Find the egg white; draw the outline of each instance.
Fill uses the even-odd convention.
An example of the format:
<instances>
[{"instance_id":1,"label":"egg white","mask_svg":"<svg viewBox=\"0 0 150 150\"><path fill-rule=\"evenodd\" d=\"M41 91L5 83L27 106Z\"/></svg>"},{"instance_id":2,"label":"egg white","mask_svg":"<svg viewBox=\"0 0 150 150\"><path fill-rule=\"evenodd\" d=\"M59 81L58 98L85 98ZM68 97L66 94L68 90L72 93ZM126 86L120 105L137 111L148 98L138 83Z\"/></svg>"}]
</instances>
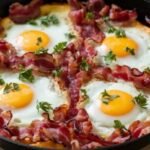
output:
<instances>
[{"instance_id":1,"label":"egg white","mask_svg":"<svg viewBox=\"0 0 150 150\"><path fill-rule=\"evenodd\" d=\"M86 90L90 100L89 101L85 106L85 108L87 112L88 113L94 127L94 131L92 131L100 134L106 136L113 132L114 130L113 125L114 127L114 120L118 120L120 121L127 127L133 122L136 120L148 120L150 119L149 114L150 116L150 95L146 95L148 96L148 103L147 110L143 109L142 109L136 104L133 110L127 114L126 115L118 116L110 116L106 114L103 113L100 109L100 104L102 103L100 99L100 94L105 90L120 90L128 93L134 97L137 96L140 92L136 89L135 88L132 83L130 83L119 81L115 83L114 82L110 82L98 81L94 80L96 81L91 81L90 83L83 87L82 88Z\"/></svg>"},{"instance_id":2,"label":"egg white","mask_svg":"<svg viewBox=\"0 0 150 150\"><path fill-rule=\"evenodd\" d=\"M121 65L125 65L129 66L133 68L137 68L142 71L146 68L149 67L150 67L150 34L147 32L142 31L140 28L132 27L125 27L123 28L122 28L125 32L127 36L128 37L132 39L136 42L138 46L138 51L137 49L136 55L130 55L121 58L117 57L117 60L112 62L110 65L112 67L117 64ZM103 64L106 65L106 63L104 59L104 55L105 57L109 51L109 50L106 45L103 44L95 46L95 50L96 50L98 54L97 56L97 60L98 62ZM115 34L111 34L105 33L107 38L108 37L113 35Z\"/></svg>"},{"instance_id":3,"label":"egg white","mask_svg":"<svg viewBox=\"0 0 150 150\"><path fill-rule=\"evenodd\" d=\"M67 9L60 13L56 11L50 13L49 15L55 15L58 19L59 20L59 24L57 25L51 25L47 27L42 25L37 25L36 26L28 24L29 23L18 25L20 24L14 24L10 29L6 30L6 35L5 40L11 43L16 49L18 53L18 55L22 55L22 54L26 53L26 51L22 49L21 42L19 35L23 32L31 30L35 30L40 31L45 33L49 36L50 40L50 42L47 47L43 47L45 48L48 48L48 53L52 53L54 49L53 49L55 45L61 42L67 41L69 42L68 38L66 37L66 33L72 33L74 32L69 19L68 16L68 9ZM40 21L41 17L40 17L35 20L38 24L40 24Z\"/></svg>"},{"instance_id":4,"label":"egg white","mask_svg":"<svg viewBox=\"0 0 150 150\"><path fill-rule=\"evenodd\" d=\"M68 103L65 94L64 94L55 88L54 82L52 79L45 77L36 77L34 83L27 83L23 82L18 79L18 74L16 73L4 72L6 73L1 73L1 77L3 78L6 83L14 82L15 83L22 83L27 85L31 88L34 95L32 102L28 105L22 108L16 109L12 109L13 117L12 122L15 120L19 120L21 121L20 124L28 124L32 122L33 120L38 119L42 119L40 112L39 114L36 107L38 102L43 102L41 101L48 102L50 105L51 103L52 108L55 108L63 104L67 104ZM1 107L3 107L2 105Z\"/></svg>"}]
</instances>

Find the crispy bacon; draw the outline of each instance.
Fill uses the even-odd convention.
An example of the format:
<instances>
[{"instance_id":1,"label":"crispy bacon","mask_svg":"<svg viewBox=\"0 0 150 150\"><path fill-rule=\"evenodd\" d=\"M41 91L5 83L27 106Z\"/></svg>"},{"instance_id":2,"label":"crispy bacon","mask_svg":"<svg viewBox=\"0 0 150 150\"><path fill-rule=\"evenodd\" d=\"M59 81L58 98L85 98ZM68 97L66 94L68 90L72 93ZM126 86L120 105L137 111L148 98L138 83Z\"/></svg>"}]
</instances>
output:
<instances>
[{"instance_id":1,"label":"crispy bacon","mask_svg":"<svg viewBox=\"0 0 150 150\"><path fill-rule=\"evenodd\" d=\"M119 7L115 5L112 5L111 9L110 10L109 16L112 21L116 21L120 22L124 21L122 22L131 21L132 21L136 19L137 18L137 14L135 10L123 10Z\"/></svg>"},{"instance_id":2,"label":"crispy bacon","mask_svg":"<svg viewBox=\"0 0 150 150\"><path fill-rule=\"evenodd\" d=\"M19 3L14 3L10 6L9 11L9 17L16 23L24 23L39 16L40 14L40 7L42 3L43 0L32 0L29 4L25 5L23 5Z\"/></svg>"}]
</instances>

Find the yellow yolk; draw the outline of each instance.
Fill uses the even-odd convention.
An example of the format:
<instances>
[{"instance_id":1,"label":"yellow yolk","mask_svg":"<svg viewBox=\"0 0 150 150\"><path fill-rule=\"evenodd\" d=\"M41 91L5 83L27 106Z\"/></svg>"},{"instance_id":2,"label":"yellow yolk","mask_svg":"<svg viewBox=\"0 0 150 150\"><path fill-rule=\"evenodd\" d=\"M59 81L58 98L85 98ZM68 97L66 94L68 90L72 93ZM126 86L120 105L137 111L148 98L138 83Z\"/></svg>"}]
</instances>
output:
<instances>
[{"instance_id":1,"label":"yellow yolk","mask_svg":"<svg viewBox=\"0 0 150 150\"><path fill-rule=\"evenodd\" d=\"M130 52L129 53L126 49L127 47L131 49L134 49L135 54L138 49L138 45L137 44L133 39L126 37L119 38L115 36L109 36L111 37L106 37L103 42L103 44L107 46L107 48L113 52L117 57L125 57L129 55L131 55Z\"/></svg>"},{"instance_id":2,"label":"yellow yolk","mask_svg":"<svg viewBox=\"0 0 150 150\"><path fill-rule=\"evenodd\" d=\"M106 92L110 95L114 95L118 98L115 98L112 100L108 102L110 103L106 104L102 102L100 106L101 111L108 115L113 116L119 116L124 115L132 111L135 105L133 101L133 97L129 94L125 92L118 90L110 90Z\"/></svg>"},{"instance_id":3,"label":"yellow yolk","mask_svg":"<svg viewBox=\"0 0 150 150\"><path fill-rule=\"evenodd\" d=\"M28 52L34 52L42 48L48 47L47 46L51 40L50 39L46 33L40 31L32 30L28 30L30 31L26 31L22 33L19 37L20 42L22 49Z\"/></svg>"},{"instance_id":4,"label":"yellow yolk","mask_svg":"<svg viewBox=\"0 0 150 150\"><path fill-rule=\"evenodd\" d=\"M19 84L19 89L20 90L12 91L8 93L3 94L3 92L1 92L0 97L0 105L2 106L6 105L4 106L8 106L14 108L21 108L26 106L31 103L31 102L33 98L33 93L31 88L27 85L23 84Z\"/></svg>"}]
</instances>

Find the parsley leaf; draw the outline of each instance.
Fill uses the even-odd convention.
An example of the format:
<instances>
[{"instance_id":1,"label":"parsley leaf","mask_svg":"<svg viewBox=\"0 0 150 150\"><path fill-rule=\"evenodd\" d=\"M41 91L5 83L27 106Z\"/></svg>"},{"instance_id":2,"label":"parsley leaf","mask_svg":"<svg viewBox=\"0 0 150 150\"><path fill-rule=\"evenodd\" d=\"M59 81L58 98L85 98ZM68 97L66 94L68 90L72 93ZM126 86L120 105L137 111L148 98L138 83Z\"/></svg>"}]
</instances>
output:
<instances>
[{"instance_id":1,"label":"parsley leaf","mask_svg":"<svg viewBox=\"0 0 150 150\"><path fill-rule=\"evenodd\" d=\"M40 45L41 41L42 43L42 39L43 38L39 37L38 36L36 45Z\"/></svg>"},{"instance_id":2,"label":"parsley leaf","mask_svg":"<svg viewBox=\"0 0 150 150\"><path fill-rule=\"evenodd\" d=\"M115 28L112 26L109 27L107 32L110 33L112 33L116 32L116 28Z\"/></svg>"},{"instance_id":3,"label":"parsley leaf","mask_svg":"<svg viewBox=\"0 0 150 150\"><path fill-rule=\"evenodd\" d=\"M86 59L83 59L80 64L80 66L81 70L88 71L89 71L90 67L90 66L87 61Z\"/></svg>"},{"instance_id":4,"label":"parsley leaf","mask_svg":"<svg viewBox=\"0 0 150 150\"><path fill-rule=\"evenodd\" d=\"M65 36L70 40L74 39L76 36L72 33L66 33Z\"/></svg>"},{"instance_id":5,"label":"parsley leaf","mask_svg":"<svg viewBox=\"0 0 150 150\"><path fill-rule=\"evenodd\" d=\"M58 44L54 46L54 53L59 53L63 51L66 47L67 46L67 42L62 42L58 43Z\"/></svg>"},{"instance_id":6,"label":"parsley leaf","mask_svg":"<svg viewBox=\"0 0 150 150\"><path fill-rule=\"evenodd\" d=\"M114 128L119 129L125 129L126 131L126 127L118 120L114 120Z\"/></svg>"},{"instance_id":7,"label":"parsley leaf","mask_svg":"<svg viewBox=\"0 0 150 150\"><path fill-rule=\"evenodd\" d=\"M85 17L86 17L87 20L90 20L94 18L94 14L91 12L87 12Z\"/></svg>"},{"instance_id":8,"label":"parsley leaf","mask_svg":"<svg viewBox=\"0 0 150 150\"><path fill-rule=\"evenodd\" d=\"M38 25L36 21L35 20L32 20L28 21L28 24L35 26L37 26Z\"/></svg>"},{"instance_id":9,"label":"parsley leaf","mask_svg":"<svg viewBox=\"0 0 150 150\"><path fill-rule=\"evenodd\" d=\"M53 109L51 105L52 104L47 103L49 102L43 101L42 102L38 102L36 107L39 113L41 109L43 112L49 113L51 109L52 111Z\"/></svg>"},{"instance_id":10,"label":"parsley leaf","mask_svg":"<svg viewBox=\"0 0 150 150\"><path fill-rule=\"evenodd\" d=\"M148 67L144 69L144 72L150 74L150 67Z\"/></svg>"},{"instance_id":11,"label":"parsley leaf","mask_svg":"<svg viewBox=\"0 0 150 150\"><path fill-rule=\"evenodd\" d=\"M5 82L1 77L0 75L0 85L4 85L5 83Z\"/></svg>"},{"instance_id":12,"label":"parsley leaf","mask_svg":"<svg viewBox=\"0 0 150 150\"><path fill-rule=\"evenodd\" d=\"M54 15L48 16L50 15L46 16L45 16L41 18L41 24L47 27L51 25L58 25L59 23L59 22L58 18Z\"/></svg>"},{"instance_id":13,"label":"parsley leaf","mask_svg":"<svg viewBox=\"0 0 150 150\"><path fill-rule=\"evenodd\" d=\"M134 99L139 106L144 109L148 108L145 106L149 105L147 104L147 100L145 96L140 93L138 96L134 97Z\"/></svg>"},{"instance_id":14,"label":"parsley leaf","mask_svg":"<svg viewBox=\"0 0 150 150\"><path fill-rule=\"evenodd\" d=\"M132 55L135 55L135 49L127 47L126 48L125 50Z\"/></svg>"},{"instance_id":15,"label":"parsley leaf","mask_svg":"<svg viewBox=\"0 0 150 150\"><path fill-rule=\"evenodd\" d=\"M87 91L84 89L82 89L80 90L84 99L84 102L87 103L89 102L89 96L87 95Z\"/></svg>"},{"instance_id":16,"label":"parsley leaf","mask_svg":"<svg viewBox=\"0 0 150 150\"><path fill-rule=\"evenodd\" d=\"M122 29L118 29L112 26L109 27L107 32L110 33L115 33L116 37L120 38L125 37L126 37L126 34L124 30Z\"/></svg>"},{"instance_id":17,"label":"parsley leaf","mask_svg":"<svg viewBox=\"0 0 150 150\"><path fill-rule=\"evenodd\" d=\"M48 49L41 48L36 51L35 52L36 55L47 54L48 50Z\"/></svg>"},{"instance_id":18,"label":"parsley leaf","mask_svg":"<svg viewBox=\"0 0 150 150\"><path fill-rule=\"evenodd\" d=\"M52 73L53 77L59 77L61 75L62 71L59 67L58 69L53 70Z\"/></svg>"},{"instance_id":19,"label":"parsley leaf","mask_svg":"<svg viewBox=\"0 0 150 150\"><path fill-rule=\"evenodd\" d=\"M119 38L126 37L126 34L124 30L122 29L118 29L115 31L115 35Z\"/></svg>"},{"instance_id":20,"label":"parsley leaf","mask_svg":"<svg viewBox=\"0 0 150 150\"><path fill-rule=\"evenodd\" d=\"M18 91L20 88L19 89L19 84L15 83L11 83L13 82L6 84L3 90L3 93L6 94L12 92Z\"/></svg>"},{"instance_id":21,"label":"parsley leaf","mask_svg":"<svg viewBox=\"0 0 150 150\"><path fill-rule=\"evenodd\" d=\"M20 71L19 76L19 80L23 81L24 82L28 82L32 83L34 81L34 77L32 73L32 69L24 70L24 69Z\"/></svg>"},{"instance_id":22,"label":"parsley leaf","mask_svg":"<svg viewBox=\"0 0 150 150\"><path fill-rule=\"evenodd\" d=\"M102 95L102 102L105 104L107 104L111 101L121 96L117 95L111 95L105 90L101 93Z\"/></svg>"},{"instance_id":23,"label":"parsley leaf","mask_svg":"<svg viewBox=\"0 0 150 150\"><path fill-rule=\"evenodd\" d=\"M113 62L114 61L116 61L116 55L111 51L109 51L105 57L104 55L104 59L107 65Z\"/></svg>"}]
</instances>

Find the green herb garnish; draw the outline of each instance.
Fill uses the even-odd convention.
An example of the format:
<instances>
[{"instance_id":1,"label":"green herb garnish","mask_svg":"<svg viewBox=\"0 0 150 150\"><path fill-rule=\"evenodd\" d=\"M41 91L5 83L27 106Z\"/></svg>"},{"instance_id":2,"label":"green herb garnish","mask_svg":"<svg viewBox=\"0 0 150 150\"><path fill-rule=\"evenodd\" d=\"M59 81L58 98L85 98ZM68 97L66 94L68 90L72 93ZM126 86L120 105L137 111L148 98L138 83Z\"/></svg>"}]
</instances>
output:
<instances>
[{"instance_id":1,"label":"green herb garnish","mask_svg":"<svg viewBox=\"0 0 150 150\"><path fill-rule=\"evenodd\" d=\"M5 83L5 82L1 77L0 75L0 85L4 85Z\"/></svg>"},{"instance_id":2,"label":"green herb garnish","mask_svg":"<svg viewBox=\"0 0 150 150\"><path fill-rule=\"evenodd\" d=\"M47 27L51 25L58 25L59 23L59 22L58 18L54 15L48 16L50 15L46 16L45 16L41 18L41 24Z\"/></svg>"},{"instance_id":3,"label":"green herb garnish","mask_svg":"<svg viewBox=\"0 0 150 150\"><path fill-rule=\"evenodd\" d=\"M126 37L126 34L124 30L122 29L118 29L115 31L115 35L119 38Z\"/></svg>"},{"instance_id":4,"label":"green herb garnish","mask_svg":"<svg viewBox=\"0 0 150 150\"><path fill-rule=\"evenodd\" d=\"M102 102L105 104L109 104L109 102L121 96L117 95L111 95L105 90L101 93L102 95Z\"/></svg>"},{"instance_id":5,"label":"green herb garnish","mask_svg":"<svg viewBox=\"0 0 150 150\"><path fill-rule=\"evenodd\" d=\"M18 91L20 88L19 89L19 84L15 83L10 82L12 83L7 83L4 88L3 91L4 95L5 94L12 92Z\"/></svg>"},{"instance_id":6,"label":"green herb garnish","mask_svg":"<svg viewBox=\"0 0 150 150\"><path fill-rule=\"evenodd\" d=\"M53 70L52 73L53 77L59 77L61 75L62 71L59 67L58 69Z\"/></svg>"},{"instance_id":7,"label":"green herb garnish","mask_svg":"<svg viewBox=\"0 0 150 150\"><path fill-rule=\"evenodd\" d=\"M118 129L122 129L120 130L124 129L127 130L125 126L118 120L114 120L114 128Z\"/></svg>"},{"instance_id":8,"label":"green herb garnish","mask_svg":"<svg viewBox=\"0 0 150 150\"><path fill-rule=\"evenodd\" d=\"M41 48L36 51L35 52L36 55L47 54L48 50L49 49Z\"/></svg>"},{"instance_id":9,"label":"green herb garnish","mask_svg":"<svg viewBox=\"0 0 150 150\"><path fill-rule=\"evenodd\" d=\"M148 67L144 69L144 72L150 74L150 67Z\"/></svg>"},{"instance_id":10,"label":"green herb garnish","mask_svg":"<svg viewBox=\"0 0 150 150\"><path fill-rule=\"evenodd\" d=\"M111 25L108 29L108 33L115 33L116 37L120 38L125 37L126 37L126 34L124 30L122 29L118 29L112 26Z\"/></svg>"},{"instance_id":11,"label":"green herb garnish","mask_svg":"<svg viewBox=\"0 0 150 150\"><path fill-rule=\"evenodd\" d=\"M107 65L113 63L111 62L116 61L116 55L111 51L109 51L105 57L104 55L104 59Z\"/></svg>"},{"instance_id":12,"label":"green herb garnish","mask_svg":"<svg viewBox=\"0 0 150 150\"><path fill-rule=\"evenodd\" d=\"M88 103L89 101L89 96L87 95L87 91L84 89L82 89L80 90L84 99L84 103Z\"/></svg>"},{"instance_id":13,"label":"green herb garnish","mask_svg":"<svg viewBox=\"0 0 150 150\"><path fill-rule=\"evenodd\" d=\"M69 39L67 40L71 40L75 38L76 36L72 33L66 33L65 36Z\"/></svg>"},{"instance_id":14,"label":"green herb garnish","mask_svg":"<svg viewBox=\"0 0 150 150\"><path fill-rule=\"evenodd\" d=\"M134 99L139 106L144 109L146 109L148 104L147 105L147 100L145 96L144 95L140 93L138 96L134 97Z\"/></svg>"},{"instance_id":15,"label":"green herb garnish","mask_svg":"<svg viewBox=\"0 0 150 150\"><path fill-rule=\"evenodd\" d=\"M38 24L35 20L31 20L27 22L29 23L28 24L35 26L39 25Z\"/></svg>"},{"instance_id":16,"label":"green herb garnish","mask_svg":"<svg viewBox=\"0 0 150 150\"><path fill-rule=\"evenodd\" d=\"M36 107L39 113L41 109L43 112L49 113L51 109L52 110L53 110L52 106L50 106L52 105L47 102L43 101L42 102L38 102Z\"/></svg>"},{"instance_id":17,"label":"green herb garnish","mask_svg":"<svg viewBox=\"0 0 150 150\"><path fill-rule=\"evenodd\" d=\"M132 55L135 55L135 49L127 47L126 48L125 50Z\"/></svg>"},{"instance_id":18,"label":"green herb garnish","mask_svg":"<svg viewBox=\"0 0 150 150\"><path fill-rule=\"evenodd\" d=\"M34 82L34 78L35 79L32 73L32 69L30 69L26 70L22 69L19 74L19 79L24 82L30 82L30 83Z\"/></svg>"},{"instance_id":19,"label":"green herb garnish","mask_svg":"<svg viewBox=\"0 0 150 150\"><path fill-rule=\"evenodd\" d=\"M94 14L91 12L87 12L85 17L86 17L87 20L90 20L94 18Z\"/></svg>"},{"instance_id":20,"label":"green herb garnish","mask_svg":"<svg viewBox=\"0 0 150 150\"><path fill-rule=\"evenodd\" d=\"M67 46L67 42L62 42L58 43L57 45L55 45L54 49L54 53L59 53L63 51L66 47Z\"/></svg>"},{"instance_id":21,"label":"green herb garnish","mask_svg":"<svg viewBox=\"0 0 150 150\"><path fill-rule=\"evenodd\" d=\"M87 61L86 59L83 59L80 64L80 66L81 70L88 71L89 71L90 67L90 66Z\"/></svg>"},{"instance_id":22,"label":"green herb garnish","mask_svg":"<svg viewBox=\"0 0 150 150\"><path fill-rule=\"evenodd\" d=\"M39 37L38 36L36 45L40 45L41 41L42 43L42 39L43 38Z\"/></svg>"}]
</instances>

